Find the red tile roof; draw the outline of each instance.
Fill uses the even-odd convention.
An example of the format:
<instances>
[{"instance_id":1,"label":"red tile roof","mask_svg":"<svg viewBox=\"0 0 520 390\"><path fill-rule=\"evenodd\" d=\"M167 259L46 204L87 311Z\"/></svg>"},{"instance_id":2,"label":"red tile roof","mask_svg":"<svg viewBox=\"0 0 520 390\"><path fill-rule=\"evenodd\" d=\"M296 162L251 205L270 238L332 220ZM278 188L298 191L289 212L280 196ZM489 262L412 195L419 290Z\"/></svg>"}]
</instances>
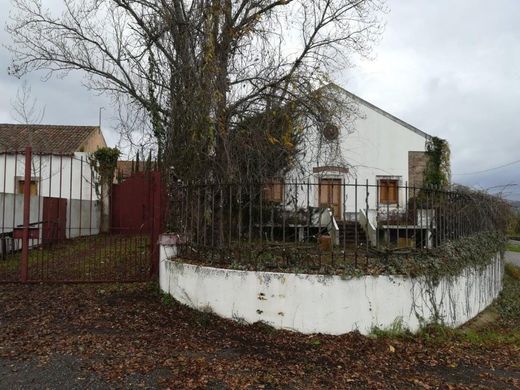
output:
<instances>
[{"instance_id":1,"label":"red tile roof","mask_svg":"<svg viewBox=\"0 0 520 390\"><path fill-rule=\"evenodd\" d=\"M0 153L22 151L29 145L33 147L33 152L40 153L71 154L78 151L82 145L91 135L94 131L100 128L96 126L75 126L53 125L37 125L15 124L0 124Z\"/></svg>"}]
</instances>

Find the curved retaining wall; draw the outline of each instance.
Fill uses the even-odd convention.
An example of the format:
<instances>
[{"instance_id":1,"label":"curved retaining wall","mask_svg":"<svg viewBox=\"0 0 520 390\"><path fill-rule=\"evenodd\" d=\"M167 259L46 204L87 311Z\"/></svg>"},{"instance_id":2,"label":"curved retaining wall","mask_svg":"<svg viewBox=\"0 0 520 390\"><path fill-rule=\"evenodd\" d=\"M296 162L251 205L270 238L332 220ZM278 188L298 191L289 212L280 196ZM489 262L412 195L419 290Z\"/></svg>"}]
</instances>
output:
<instances>
[{"instance_id":1,"label":"curved retaining wall","mask_svg":"<svg viewBox=\"0 0 520 390\"><path fill-rule=\"evenodd\" d=\"M374 327L389 328L397 321L410 330L415 332L424 323L432 320L436 312L443 318L444 323L450 326L458 326L468 321L493 302L502 288L503 263L499 254L481 273L468 268L459 276L450 281L443 279L437 286L429 287L424 278L413 278L382 276L368 276L346 279L335 276L243 271L198 266L165 259L169 251L163 249L160 270L160 284L162 291L171 294L177 301L199 310L212 312L222 317L248 323L263 322L277 328L307 333L342 334L355 330L368 335Z\"/></svg>"}]
</instances>

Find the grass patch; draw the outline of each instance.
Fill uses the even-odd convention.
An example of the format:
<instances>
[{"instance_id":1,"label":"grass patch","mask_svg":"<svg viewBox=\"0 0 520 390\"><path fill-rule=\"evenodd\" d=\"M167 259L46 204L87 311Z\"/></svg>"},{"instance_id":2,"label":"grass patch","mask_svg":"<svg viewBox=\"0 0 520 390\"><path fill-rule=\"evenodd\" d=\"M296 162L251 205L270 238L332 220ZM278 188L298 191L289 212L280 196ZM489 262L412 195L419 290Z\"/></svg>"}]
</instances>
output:
<instances>
[{"instance_id":1,"label":"grass patch","mask_svg":"<svg viewBox=\"0 0 520 390\"><path fill-rule=\"evenodd\" d=\"M174 300L172 296L171 295L167 293L162 292L160 293L161 301L163 304L168 306L173 304Z\"/></svg>"},{"instance_id":2,"label":"grass patch","mask_svg":"<svg viewBox=\"0 0 520 390\"><path fill-rule=\"evenodd\" d=\"M511 243L507 243L506 248L507 251L516 252L520 252L520 245Z\"/></svg>"},{"instance_id":3,"label":"grass patch","mask_svg":"<svg viewBox=\"0 0 520 390\"><path fill-rule=\"evenodd\" d=\"M124 280L143 279L147 274L149 263L149 237L145 235L138 235L101 234L97 235L73 238L33 247L29 249L28 267L30 280L98 280L111 279ZM18 277L21 258L21 253L19 249L0 262L0 277L5 276Z\"/></svg>"},{"instance_id":4,"label":"grass patch","mask_svg":"<svg viewBox=\"0 0 520 390\"><path fill-rule=\"evenodd\" d=\"M442 324L430 324L421 328L419 332L415 335L419 338L423 340L428 343L444 343L453 340L456 336L456 330L452 328L446 326Z\"/></svg>"},{"instance_id":5,"label":"grass patch","mask_svg":"<svg viewBox=\"0 0 520 390\"><path fill-rule=\"evenodd\" d=\"M371 337L382 338L397 338L405 336L410 335L409 329L405 327L403 320L402 317L396 318L390 326L386 328L372 327L370 334Z\"/></svg>"},{"instance_id":6,"label":"grass patch","mask_svg":"<svg viewBox=\"0 0 520 390\"><path fill-rule=\"evenodd\" d=\"M495 305L495 306L499 313L501 318L501 322L506 326L516 328L520 330L520 268L508 263L505 268L504 287Z\"/></svg>"},{"instance_id":7,"label":"grass patch","mask_svg":"<svg viewBox=\"0 0 520 390\"><path fill-rule=\"evenodd\" d=\"M475 345L494 344L509 344L513 345L520 346L520 331L516 330L507 331L503 331L499 329L489 328L491 329L475 330L470 329L465 331L460 330L457 332L461 332L461 337L463 340Z\"/></svg>"},{"instance_id":8,"label":"grass patch","mask_svg":"<svg viewBox=\"0 0 520 390\"><path fill-rule=\"evenodd\" d=\"M505 274L509 277L517 281L520 281L520 267L514 265L510 263L506 263L505 268Z\"/></svg>"},{"instance_id":9,"label":"grass patch","mask_svg":"<svg viewBox=\"0 0 520 390\"><path fill-rule=\"evenodd\" d=\"M504 328L500 327L500 324L496 324L492 327L480 329L462 328L455 329L442 325L434 324L436 325L430 325L422 329L416 336L428 343L433 344L443 344L457 342L464 342L475 346L488 345L509 345L520 346L520 330Z\"/></svg>"}]
</instances>

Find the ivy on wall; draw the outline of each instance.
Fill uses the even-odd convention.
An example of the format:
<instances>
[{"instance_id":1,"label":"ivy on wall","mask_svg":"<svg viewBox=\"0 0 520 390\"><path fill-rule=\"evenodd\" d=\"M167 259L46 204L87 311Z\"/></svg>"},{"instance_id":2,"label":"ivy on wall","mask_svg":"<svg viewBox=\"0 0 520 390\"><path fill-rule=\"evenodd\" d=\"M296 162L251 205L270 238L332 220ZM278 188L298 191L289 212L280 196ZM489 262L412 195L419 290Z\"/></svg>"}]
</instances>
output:
<instances>
[{"instance_id":1,"label":"ivy on wall","mask_svg":"<svg viewBox=\"0 0 520 390\"><path fill-rule=\"evenodd\" d=\"M449 186L451 177L450 154L451 154L448 142L446 140L436 137L431 137L426 144L426 149L427 161L424 176L424 183L426 187L445 188Z\"/></svg>"},{"instance_id":2,"label":"ivy on wall","mask_svg":"<svg viewBox=\"0 0 520 390\"><path fill-rule=\"evenodd\" d=\"M108 228L107 212L106 207L106 200L109 198L111 190L111 186L114 181L115 174L118 159L121 153L117 148L104 147L97 150L89 156L89 161L92 168L96 175L96 181L93 183L95 188L96 193L100 199L100 232L106 232Z\"/></svg>"},{"instance_id":3,"label":"ivy on wall","mask_svg":"<svg viewBox=\"0 0 520 390\"><path fill-rule=\"evenodd\" d=\"M505 250L506 239L503 233L495 231L488 231L479 233L448 242L435 249L427 251L422 251L405 257L401 256L389 256L384 268L381 273L386 274L396 274L407 275L412 277L421 276L426 276L433 281L439 280L444 277L457 276L467 267L482 269L489 265L496 255Z\"/></svg>"}]
</instances>

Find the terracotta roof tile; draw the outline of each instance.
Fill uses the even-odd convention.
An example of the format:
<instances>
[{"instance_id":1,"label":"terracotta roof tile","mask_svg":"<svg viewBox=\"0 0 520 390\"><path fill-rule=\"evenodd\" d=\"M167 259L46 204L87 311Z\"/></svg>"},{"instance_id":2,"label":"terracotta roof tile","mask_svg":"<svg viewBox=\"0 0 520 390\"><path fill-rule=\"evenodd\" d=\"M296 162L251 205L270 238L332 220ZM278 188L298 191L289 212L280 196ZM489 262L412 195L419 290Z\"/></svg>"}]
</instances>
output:
<instances>
[{"instance_id":1,"label":"terracotta roof tile","mask_svg":"<svg viewBox=\"0 0 520 390\"><path fill-rule=\"evenodd\" d=\"M78 151L82 144L86 141L93 131L99 128L96 126L77 126L55 125L36 125L14 124L0 124L0 152L8 152L23 151L27 145L31 145L35 153L71 154Z\"/></svg>"}]
</instances>

